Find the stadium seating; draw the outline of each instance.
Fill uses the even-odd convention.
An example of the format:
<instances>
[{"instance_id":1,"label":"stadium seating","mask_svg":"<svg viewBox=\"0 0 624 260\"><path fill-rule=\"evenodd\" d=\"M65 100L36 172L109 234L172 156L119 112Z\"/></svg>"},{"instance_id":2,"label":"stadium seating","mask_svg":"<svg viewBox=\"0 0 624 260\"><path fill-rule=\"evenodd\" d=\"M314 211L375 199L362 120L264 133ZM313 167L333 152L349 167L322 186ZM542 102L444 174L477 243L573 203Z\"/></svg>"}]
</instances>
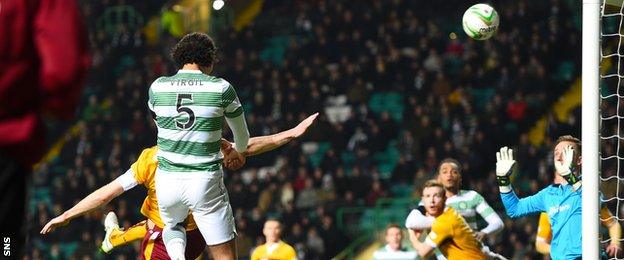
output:
<instances>
[{"instance_id":1,"label":"stadium seating","mask_svg":"<svg viewBox=\"0 0 624 260\"><path fill-rule=\"evenodd\" d=\"M444 3L398 0L351 3L347 1L269 1L253 22L240 30L229 27L211 32L220 48L220 60L214 72L232 83L244 104L251 134L256 137L292 127L303 116L319 111L324 113L303 138L265 155L249 158L243 170L227 174L226 180L239 228L255 245L262 240L260 223L267 216L281 216L286 224L283 237L292 241L299 254L309 259L330 259L349 246L349 242L365 243L370 233L381 229L389 222L401 222L415 202L413 190L434 174L438 161L453 156L463 163L464 187L478 190L500 215L504 216L492 174L494 167L494 152L499 146L510 145L526 152L527 175L516 178L521 195L550 182L550 172L541 172L536 165L547 164L548 143L534 144L517 142L572 84L579 73L580 56L558 49L563 43L549 40L551 27L541 16L548 17L561 35L580 34L578 27L566 22L571 13L578 17L578 2L558 3L557 13L540 1L523 0L500 3L502 30L489 42L477 42L466 39L455 22L466 1L452 0ZM163 30L156 45L149 45L140 29L129 26L98 27L94 21L104 9L116 8L116 1L100 3L82 2L83 9L93 16L87 18L94 59L94 64L76 124L80 131L66 142L57 158L43 165L37 172L50 172L48 183L31 192L28 253L30 257L43 254L42 258L49 258L49 248L57 244L65 257L97 256L94 246L104 235L100 214L86 215L53 236L41 237L38 232L43 222L55 215L58 208L66 209L94 189L112 180L130 166L142 149L155 144L155 130L146 107L147 87L158 76L176 72L167 55L176 38ZM536 219L507 222L502 234L488 242L500 253L509 257L513 253L507 245L518 242L527 247L533 243ZM123 195L101 211L115 210L126 227L143 219L138 210L145 193L138 190ZM324 252L311 251L304 237L291 233L295 224L305 231L316 227L324 244ZM516 94L525 96L529 112L515 120L505 110ZM298 208L293 205L309 180L313 183L314 206ZM273 183L278 187L265 211L259 217L258 198ZM136 258L139 254L134 246L112 251L112 257ZM158 12L145 4L132 5L147 20ZM375 181L382 183L381 198L367 198ZM294 201L281 201L289 186L294 190ZM546 53L530 47L532 41L553 51ZM101 109L96 109L87 99L96 96ZM52 185L55 181L66 184L60 191ZM568 50L579 51L580 45L569 44ZM333 223L323 225L322 217L328 217ZM456 40L450 40L451 32L461 36ZM524 256L536 257L529 249ZM276 23L285 25L273 31ZM540 57L531 63L529 57ZM456 10L447 6L463 6Z\"/></svg>"}]
</instances>

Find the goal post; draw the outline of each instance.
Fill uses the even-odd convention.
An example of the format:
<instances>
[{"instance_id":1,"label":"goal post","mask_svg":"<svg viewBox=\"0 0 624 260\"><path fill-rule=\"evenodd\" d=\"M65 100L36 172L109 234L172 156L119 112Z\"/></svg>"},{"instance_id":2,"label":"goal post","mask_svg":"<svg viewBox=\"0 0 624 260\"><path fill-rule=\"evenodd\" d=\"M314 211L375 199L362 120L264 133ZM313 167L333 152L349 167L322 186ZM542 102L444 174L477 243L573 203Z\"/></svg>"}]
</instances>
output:
<instances>
[{"instance_id":1,"label":"goal post","mask_svg":"<svg viewBox=\"0 0 624 260\"><path fill-rule=\"evenodd\" d=\"M600 96L599 87L600 76L599 72L600 54L600 18L601 0L583 0L582 9L582 129L581 133L583 161L582 166L583 180L582 195L582 255L584 259L597 259L599 252L599 239L598 235L599 221L599 167L600 163L599 152L599 126L600 122L599 111Z\"/></svg>"}]
</instances>

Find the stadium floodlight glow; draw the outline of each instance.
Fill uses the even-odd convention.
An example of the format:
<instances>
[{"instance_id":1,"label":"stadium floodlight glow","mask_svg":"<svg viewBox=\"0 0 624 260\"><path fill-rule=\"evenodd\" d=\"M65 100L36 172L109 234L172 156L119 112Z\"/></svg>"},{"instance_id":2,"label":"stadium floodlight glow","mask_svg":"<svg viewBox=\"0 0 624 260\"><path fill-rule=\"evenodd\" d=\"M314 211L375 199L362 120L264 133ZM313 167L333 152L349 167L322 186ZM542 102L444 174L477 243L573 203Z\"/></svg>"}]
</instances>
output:
<instances>
[{"instance_id":1,"label":"stadium floodlight glow","mask_svg":"<svg viewBox=\"0 0 624 260\"><path fill-rule=\"evenodd\" d=\"M213 9L216 10L221 10L219 9L223 8L224 4L225 4L223 0L217 0L213 1Z\"/></svg>"}]
</instances>

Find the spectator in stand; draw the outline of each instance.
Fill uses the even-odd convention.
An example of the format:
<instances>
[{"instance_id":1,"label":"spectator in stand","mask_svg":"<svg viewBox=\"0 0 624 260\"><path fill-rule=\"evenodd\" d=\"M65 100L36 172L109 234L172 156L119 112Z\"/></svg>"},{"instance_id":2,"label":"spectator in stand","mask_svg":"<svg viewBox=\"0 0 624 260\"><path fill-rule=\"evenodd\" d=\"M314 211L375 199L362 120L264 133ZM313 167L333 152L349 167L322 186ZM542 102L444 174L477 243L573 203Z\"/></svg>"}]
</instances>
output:
<instances>
[{"instance_id":1,"label":"spectator in stand","mask_svg":"<svg viewBox=\"0 0 624 260\"><path fill-rule=\"evenodd\" d=\"M254 249L250 259L254 260L269 259L289 260L293 260L297 259L296 253L293 247L286 243L281 240L282 228L281 224L278 220L274 219L268 219L264 224L263 233L265 237L266 242Z\"/></svg>"},{"instance_id":2,"label":"spectator in stand","mask_svg":"<svg viewBox=\"0 0 624 260\"><path fill-rule=\"evenodd\" d=\"M521 92L517 92L515 95L514 100L510 101L507 106L506 111L509 118L515 121L520 121L524 119L527 112L527 104L523 97Z\"/></svg>"},{"instance_id":3,"label":"spectator in stand","mask_svg":"<svg viewBox=\"0 0 624 260\"><path fill-rule=\"evenodd\" d=\"M386 245L380 249L376 250L372 258L376 260L391 259L397 260L402 259L416 259L418 254L414 251L408 249L402 245L403 236L403 232L398 224L392 223L386 227L385 232L385 239Z\"/></svg>"}]
</instances>

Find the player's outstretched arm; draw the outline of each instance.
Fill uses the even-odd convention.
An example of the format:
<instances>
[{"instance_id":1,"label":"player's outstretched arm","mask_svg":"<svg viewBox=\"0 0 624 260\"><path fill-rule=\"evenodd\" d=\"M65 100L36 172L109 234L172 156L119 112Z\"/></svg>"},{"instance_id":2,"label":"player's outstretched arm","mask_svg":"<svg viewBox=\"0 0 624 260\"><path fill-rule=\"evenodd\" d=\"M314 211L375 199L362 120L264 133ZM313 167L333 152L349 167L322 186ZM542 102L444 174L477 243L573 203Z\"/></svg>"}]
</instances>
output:
<instances>
[{"instance_id":1,"label":"player's outstretched arm","mask_svg":"<svg viewBox=\"0 0 624 260\"><path fill-rule=\"evenodd\" d=\"M496 175L499 186L499 190L501 194L505 193L509 193L512 191L510 177L512 173L513 168L515 161L513 157L513 150L505 146L505 147L500 148L500 151L496 153L496 160L497 158L496 167Z\"/></svg>"},{"instance_id":2,"label":"player's outstretched arm","mask_svg":"<svg viewBox=\"0 0 624 260\"><path fill-rule=\"evenodd\" d=\"M521 199L520 200L513 191L510 180L510 177L515 161L513 157L513 150L503 146L496 155L497 160L496 167L496 173L499 186L500 195L508 216L515 218L527 215L532 213L545 212L543 200L543 189L540 193Z\"/></svg>"},{"instance_id":3,"label":"player's outstretched arm","mask_svg":"<svg viewBox=\"0 0 624 260\"><path fill-rule=\"evenodd\" d=\"M421 230L426 229L430 229L435 218L431 216L427 216L424 214L418 209L413 209L409 214L406 219L405 221L405 225L407 229Z\"/></svg>"},{"instance_id":4,"label":"player's outstretched arm","mask_svg":"<svg viewBox=\"0 0 624 260\"><path fill-rule=\"evenodd\" d=\"M319 113L315 113L302 121L296 126L288 130L277 133L277 134L265 136L254 137L250 139L248 145L247 150L245 153L246 156L251 156L267 152L277 148L299 137L305 133L309 127L315 120Z\"/></svg>"},{"instance_id":5,"label":"player's outstretched arm","mask_svg":"<svg viewBox=\"0 0 624 260\"><path fill-rule=\"evenodd\" d=\"M247 150L242 154L245 156L253 156L274 150L303 135L315 120L320 113L315 113L302 121L296 126L290 129L271 135L255 137L250 138L248 143ZM235 170L241 167L244 161L236 161L237 156L235 154L231 154L233 144L222 138L222 146L221 148L225 156L224 161L226 167L231 170Z\"/></svg>"},{"instance_id":6,"label":"player's outstretched arm","mask_svg":"<svg viewBox=\"0 0 624 260\"><path fill-rule=\"evenodd\" d=\"M68 224L72 219L87 213L95 209L96 208L106 204L111 200L124 192L122 185L116 180L115 180L93 192L83 199L76 205L50 221L43 228L40 232L42 234L46 234L61 226Z\"/></svg>"}]
</instances>

